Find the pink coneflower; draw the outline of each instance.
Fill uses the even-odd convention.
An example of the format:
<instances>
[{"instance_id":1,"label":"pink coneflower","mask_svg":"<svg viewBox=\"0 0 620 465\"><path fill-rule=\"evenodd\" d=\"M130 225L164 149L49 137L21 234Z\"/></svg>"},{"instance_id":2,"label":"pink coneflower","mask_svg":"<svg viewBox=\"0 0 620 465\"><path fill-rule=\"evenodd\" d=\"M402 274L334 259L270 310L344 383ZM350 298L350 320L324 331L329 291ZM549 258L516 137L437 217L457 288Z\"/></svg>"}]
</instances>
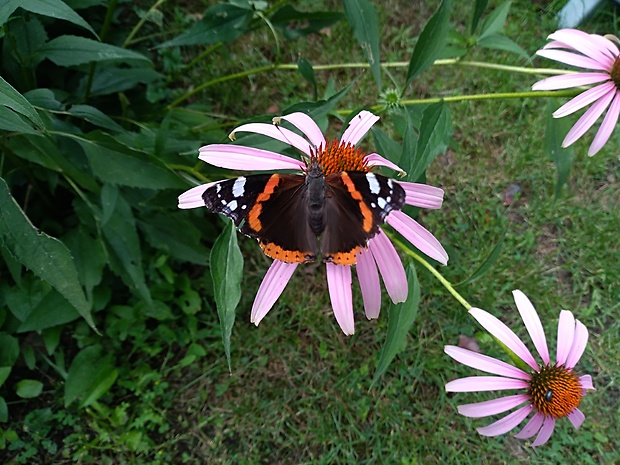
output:
<instances>
[{"instance_id":1,"label":"pink coneflower","mask_svg":"<svg viewBox=\"0 0 620 465\"><path fill-rule=\"evenodd\" d=\"M620 111L620 51L614 42L606 37L573 29L561 29L548 36L552 41L536 54L563 63L592 71L574 73L550 77L537 82L532 86L532 90L557 90L596 84L597 85L576 96L553 113L554 118L560 118L573 113L592 103L592 105L579 119L563 140L562 146L566 147L572 144L591 128L601 115L608 110L588 151L589 156L595 155L608 140L616 124ZM618 43L618 38L609 35Z\"/></svg>"},{"instance_id":2,"label":"pink coneflower","mask_svg":"<svg viewBox=\"0 0 620 465\"><path fill-rule=\"evenodd\" d=\"M448 257L442 246L432 234L397 208L390 208L393 198L383 192L387 189L397 189L402 203L424 208L437 209L442 205L443 190L427 185L394 180L370 173L372 166L384 166L392 170L402 171L399 167L376 153L366 154L356 145L379 118L368 111L362 111L352 119L341 138L328 142L315 122L305 113L294 113L274 119L274 124L252 123L242 125L231 132L231 140L237 132L250 132L264 135L285 143L300 151L305 160L299 160L270 151L238 145L212 144L201 148L199 158L212 165L233 170L299 170L305 177L286 175L257 175L238 178L234 181L220 181L192 188L179 197L179 209L195 208L213 204L211 197L228 187L235 196L234 200L222 202L227 206L215 210L226 214L234 219L243 232L259 231L262 226L255 208L251 204L241 205L253 182L277 187L286 183L298 185L307 191L311 172L323 178L330 192L330 182L345 182L350 190L329 193L332 208L325 216L346 216L361 211L354 212L341 209L334 213L335 207L341 207L331 196L350 195L354 206L358 205L366 210L364 226L368 242L352 248L350 253L325 257L329 294L336 320L345 334L354 334L351 267L355 263L367 318L377 318L380 310L381 298L379 271L392 302L406 301L408 289L404 268L392 243L377 225L385 221L424 253L443 264L447 263ZM251 322L258 325L278 299L299 263L314 259L314 255L298 253L271 243L254 233L266 255L275 258L260 286L251 310ZM308 227L288 215L302 216L301 207L293 208L292 202L298 200L294 191L286 207L291 207L277 219L280 224L291 237L290 241L307 239L308 234L297 234L300 227ZM362 206L363 201L353 186L353 177L366 183L367 193L376 196L376 201ZM340 238L355 220L345 218L337 225L326 224L325 228L338 226L343 232L330 231L331 238ZM305 136L281 126L282 120L290 123ZM260 198L257 194L256 199L269 199L269 194ZM321 247L326 246L324 236Z\"/></svg>"},{"instance_id":3,"label":"pink coneflower","mask_svg":"<svg viewBox=\"0 0 620 465\"><path fill-rule=\"evenodd\" d=\"M567 417L577 430L586 418L578 407L587 390L594 390L591 375L578 376L573 370L587 346L588 332L585 326L575 318L570 311L562 311L559 317L556 361L552 365L542 325L537 313L528 298L518 289L513 294L518 310L543 364L539 365L525 345L504 323L485 311L473 307L469 312L481 325L531 368L528 372L499 360L457 346L445 346L445 353L459 362L476 369L500 376L476 376L454 380L446 384L446 392L473 392L511 390L520 390L525 392L488 401L458 406L458 412L465 416L476 418L499 414L520 406L517 410L489 425L476 429L481 435L494 436L506 433L516 427L533 411L533 416L523 429L514 436L520 439L527 439L538 434L532 445L537 446L544 444L551 436L558 418Z\"/></svg>"}]
</instances>

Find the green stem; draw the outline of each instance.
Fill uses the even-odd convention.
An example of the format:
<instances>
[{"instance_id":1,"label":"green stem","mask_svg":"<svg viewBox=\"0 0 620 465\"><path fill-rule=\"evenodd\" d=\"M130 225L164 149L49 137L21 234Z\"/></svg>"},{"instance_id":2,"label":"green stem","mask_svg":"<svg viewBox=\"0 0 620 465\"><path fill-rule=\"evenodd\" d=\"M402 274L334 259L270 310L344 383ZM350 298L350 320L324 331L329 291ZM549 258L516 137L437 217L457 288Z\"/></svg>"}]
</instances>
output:
<instances>
[{"instance_id":1,"label":"green stem","mask_svg":"<svg viewBox=\"0 0 620 465\"><path fill-rule=\"evenodd\" d=\"M133 38L141 28L151 14L162 4L167 0L157 0L144 16L141 18L131 31L124 42L121 48L125 48L130 45Z\"/></svg>"}]
</instances>

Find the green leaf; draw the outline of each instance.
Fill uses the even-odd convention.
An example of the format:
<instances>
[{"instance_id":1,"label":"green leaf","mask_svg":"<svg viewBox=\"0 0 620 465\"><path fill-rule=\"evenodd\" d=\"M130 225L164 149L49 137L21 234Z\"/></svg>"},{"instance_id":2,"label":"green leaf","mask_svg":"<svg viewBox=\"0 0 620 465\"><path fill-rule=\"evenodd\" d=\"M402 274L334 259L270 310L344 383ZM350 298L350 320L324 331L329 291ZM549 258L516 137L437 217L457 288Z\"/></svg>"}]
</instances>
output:
<instances>
[{"instance_id":1,"label":"green leaf","mask_svg":"<svg viewBox=\"0 0 620 465\"><path fill-rule=\"evenodd\" d=\"M486 9L488 4L488 0L476 0L475 3L472 15L472 19L469 31L470 35L474 34L476 30L483 13Z\"/></svg>"},{"instance_id":2,"label":"green leaf","mask_svg":"<svg viewBox=\"0 0 620 465\"><path fill-rule=\"evenodd\" d=\"M87 302L79 282L75 265L69 251L64 244L56 239L36 230L12 196L5 181L0 177L0 238L13 256L40 278L47 282L53 287L71 304L94 330L94 324L90 312L90 306Z\"/></svg>"},{"instance_id":3,"label":"green leaf","mask_svg":"<svg viewBox=\"0 0 620 465\"><path fill-rule=\"evenodd\" d=\"M3 130L11 132L28 134L33 135L42 135L37 131L24 118L10 109L4 106L0 106L0 130Z\"/></svg>"},{"instance_id":4,"label":"green leaf","mask_svg":"<svg viewBox=\"0 0 620 465\"><path fill-rule=\"evenodd\" d=\"M12 369L12 366L0 366L0 386L2 386L8 377Z\"/></svg>"},{"instance_id":5,"label":"green leaf","mask_svg":"<svg viewBox=\"0 0 620 465\"><path fill-rule=\"evenodd\" d=\"M86 64L94 62L151 62L148 58L142 54L90 39L77 36L63 35L52 40L39 49L38 56L39 59L48 59L59 66L74 66Z\"/></svg>"},{"instance_id":6,"label":"green leaf","mask_svg":"<svg viewBox=\"0 0 620 465\"><path fill-rule=\"evenodd\" d=\"M511 4L511 1L507 1L502 4L487 16L481 26L481 32L479 36L479 40L482 40L486 38L499 33L503 30Z\"/></svg>"},{"instance_id":7,"label":"green leaf","mask_svg":"<svg viewBox=\"0 0 620 465\"><path fill-rule=\"evenodd\" d=\"M377 149L377 152L394 163L398 164L402 158L402 149L400 144L389 136L378 127L372 127L371 131L374 143Z\"/></svg>"},{"instance_id":8,"label":"green leaf","mask_svg":"<svg viewBox=\"0 0 620 465\"><path fill-rule=\"evenodd\" d=\"M427 106L423 112L415 154L409 166L407 180L414 182L417 181L437 155L445 151L448 145L452 131L451 115L447 106L443 101Z\"/></svg>"},{"instance_id":9,"label":"green leaf","mask_svg":"<svg viewBox=\"0 0 620 465\"><path fill-rule=\"evenodd\" d=\"M64 106L56 97L53 91L49 89L45 88L37 88L24 93L24 96L32 105L40 107L51 110L62 110Z\"/></svg>"},{"instance_id":10,"label":"green leaf","mask_svg":"<svg viewBox=\"0 0 620 465\"><path fill-rule=\"evenodd\" d=\"M38 128L44 128L44 123L32 105L18 92L7 82L0 76L0 104L26 117Z\"/></svg>"},{"instance_id":11,"label":"green leaf","mask_svg":"<svg viewBox=\"0 0 620 465\"><path fill-rule=\"evenodd\" d=\"M409 293L406 301L399 304L391 304L389 311L388 329L385 343L382 348L378 363L371 386L375 384L378 380L384 374L397 353L403 349L405 345L407 336L417 316L420 299L420 286L414 266L409 264L406 271L409 285Z\"/></svg>"},{"instance_id":12,"label":"green leaf","mask_svg":"<svg viewBox=\"0 0 620 465\"><path fill-rule=\"evenodd\" d=\"M177 37L158 46L159 47L167 47L193 45L202 45L231 42L247 31L253 17L253 13L251 9L244 8L230 4L218 4L206 10L202 19L186 31Z\"/></svg>"},{"instance_id":13,"label":"green leaf","mask_svg":"<svg viewBox=\"0 0 620 465\"><path fill-rule=\"evenodd\" d=\"M93 300L92 291L101 281L106 261L106 255L103 243L100 238L92 238L82 227L71 230L66 236L63 237L63 241L71 251L79 278L86 291L87 299L91 304Z\"/></svg>"},{"instance_id":14,"label":"green leaf","mask_svg":"<svg viewBox=\"0 0 620 465\"><path fill-rule=\"evenodd\" d=\"M300 57L297 64L299 71L303 78L307 80L312 86L314 95L314 101L317 97L317 84L315 74L311 64L306 60Z\"/></svg>"},{"instance_id":15,"label":"green leaf","mask_svg":"<svg viewBox=\"0 0 620 465\"><path fill-rule=\"evenodd\" d=\"M379 48L379 26L376 11L373 5L367 0L344 0L344 8L347 19L353 30L355 36L365 54L375 80L379 89L381 89L381 68Z\"/></svg>"},{"instance_id":16,"label":"green leaf","mask_svg":"<svg viewBox=\"0 0 620 465\"><path fill-rule=\"evenodd\" d=\"M460 286L471 283L475 281L485 275L492 267L497 261L501 254L505 240L506 230L500 239L497 243L493 248L485 259L478 267L468 278L461 282L455 285L455 287Z\"/></svg>"},{"instance_id":17,"label":"green leaf","mask_svg":"<svg viewBox=\"0 0 620 465\"><path fill-rule=\"evenodd\" d=\"M38 397L42 393L43 385L40 381L27 379L23 379L17 383L16 388L16 394L20 397L26 399L34 398Z\"/></svg>"},{"instance_id":18,"label":"green leaf","mask_svg":"<svg viewBox=\"0 0 620 465\"><path fill-rule=\"evenodd\" d=\"M17 3L19 7L36 14L67 21L86 29L96 37L97 35L90 25L79 15L64 2L60 0L8 0L9 3ZM3 24L2 15L0 12L0 24Z\"/></svg>"},{"instance_id":19,"label":"green leaf","mask_svg":"<svg viewBox=\"0 0 620 465\"><path fill-rule=\"evenodd\" d=\"M562 142L569 129L570 122L565 118L554 118L553 115L555 99L548 99L546 114L546 125L544 145L545 152L549 159L555 163L557 174L555 188L555 198L558 199L561 195L562 189L568 180L575 155L573 146L562 148Z\"/></svg>"},{"instance_id":20,"label":"green leaf","mask_svg":"<svg viewBox=\"0 0 620 465\"><path fill-rule=\"evenodd\" d=\"M36 60L33 59L38 49L46 43L48 39L47 34L43 25L37 18L30 15L14 18L6 24L6 36L12 38L9 42L11 45L11 50L13 55L19 63L21 67L26 68L21 72L26 73L33 73L33 69L36 65Z\"/></svg>"},{"instance_id":21,"label":"green leaf","mask_svg":"<svg viewBox=\"0 0 620 465\"><path fill-rule=\"evenodd\" d=\"M88 105L78 104L80 105L73 105L68 111L70 115L87 121L97 126L116 132L122 132L125 130L108 116L104 113L95 107Z\"/></svg>"},{"instance_id":22,"label":"green leaf","mask_svg":"<svg viewBox=\"0 0 620 465\"><path fill-rule=\"evenodd\" d=\"M18 340L14 337L6 333L2 332L0 335L0 366L6 366L10 367L14 365L19 356L20 351L19 346Z\"/></svg>"},{"instance_id":23,"label":"green leaf","mask_svg":"<svg viewBox=\"0 0 620 465\"><path fill-rule=\"evenodd\" d=\"M8 420L8 407L6 402L4 398L0 396L0 422L7 422Z\"/></svg>"},{"instance_id":24,"label":"green leaf","mask_svg":"<svg viewBox=\"0 0 620 465\"><path fill-rule=\"evenodd\" d=\"M65 387L65 394L64 404L66 408L81 397L80 407L84 407L91 404L107 392L114 382L118 374L114 364L112 354L103 354L103 348L99 345L93 345L82 349L76 356L71 364L67 376Z\"/></svg>"},{"instance_id":25,"label":"green leaf","mask_svg":"<svg viewBox=\"0 0 620 465\"><path fill-rule=\"evenodd\" d=\"M150 68L146 67L127 68L109 67L105 68L98 66L95 72L90 90L90 96L96 96L107 95L128 90L139 84L148 84L164 77L161 74ZM80 87L78 95L84 95L85 87ZM86 86L86 79L81 84Z\"/></svg>"},{"instance_id":26,"label":"green leaf","mask_svg":"<svg viewBox=\"0 0 620 465\"><path fill-rule=\"evenodd\" d=\"M230 372L231 370L230 341L235 318L235 311L241 296L241 283L243 267L243 258L237 243L236 232L233 221L228 221L224 230L215 242L212 249L210 258L211 268L211 274L214 286L214 293L226 356Z\"/></svg>"},{"instance_id":27,"label":"green leaf","mask_svg":"<svg viewBox=\"0 0 620 465\"><path fill-rule=\"evenodd\" d=\"M518 44L509 38L505 36L497 34L494 34L478 41L478 45L481 47L491 49L507 51L518 55L525 59L529 59L529 56L526 51L521 48Z\"/></svg>"},{"instance_id":28,"label":"green leaf","mask_svg":"<svg viewBox=\"0 0 620 465\"><path fill-rule=\"evenodd\" d=\"M449 26L450 0L442 0L439 7L424 27L414 48L410 61L407 73L407 79L404 88L408 86L413 79L434 63L434 62L441 54L446 44Z\"/></svg>"},{"instance_id":29,"label":"green leaf","mask_svg":"<svg viewBox=\"0 0 620 465\"><path fill-rule=\"evenodd\" d=\"M289 4L285 4L271 16L270 21L274 26L278 28L286 39L293 40L310 34L319 32L345 17L339 12L323 11L315 11L313 12L299 11Z\"/></svg>"}]
</instances>

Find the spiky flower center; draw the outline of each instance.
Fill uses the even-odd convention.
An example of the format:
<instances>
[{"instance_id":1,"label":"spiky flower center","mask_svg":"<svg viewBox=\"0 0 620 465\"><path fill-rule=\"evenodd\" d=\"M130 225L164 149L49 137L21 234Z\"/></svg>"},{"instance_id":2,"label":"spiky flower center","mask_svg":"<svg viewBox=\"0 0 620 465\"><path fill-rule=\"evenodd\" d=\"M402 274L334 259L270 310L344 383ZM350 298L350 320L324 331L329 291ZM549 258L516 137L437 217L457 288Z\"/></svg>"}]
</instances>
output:
<instances>
[{"instance_id":1,"label":"spiky flower center","mask_svg":"<svg viewBox=\"0 0 620 465\"><path fill-rule=\"evenodd\" d=\"M564 366L545 366L538 372L533 374L532 378L529 382L529 387L527 392L535 409L546 416L556 418L560 418L566 416L578 407L581 401L583 389L576 374L571 370L566 369Z\"/></svg>"},{"instance_id":2,"label":"spiky flower center","mask_svg":"<svg viewBox=\"0 0 620 465\"><path fill-rule=\"evenodd\" d=\"M365 159L366 153L362 150L349 143L343 143L337 139L333 139L331 142L327 142L325 147L321 146L317 149L316 158L322 168L324 174L327 175L344 171L362 171L366 172L371 171Z\"/></svg>"},{"instance_id":3,"label":"spiky flower center","mask_svg":"<svg viewBox=\"0 0 620 465\"><path fill-rule=\"evenodd\" d=\"M620 90L620 57L617 57L614 62L613 64L610 72L610 76L616 87L616 88Z\"/></svg>"}]
</instances>

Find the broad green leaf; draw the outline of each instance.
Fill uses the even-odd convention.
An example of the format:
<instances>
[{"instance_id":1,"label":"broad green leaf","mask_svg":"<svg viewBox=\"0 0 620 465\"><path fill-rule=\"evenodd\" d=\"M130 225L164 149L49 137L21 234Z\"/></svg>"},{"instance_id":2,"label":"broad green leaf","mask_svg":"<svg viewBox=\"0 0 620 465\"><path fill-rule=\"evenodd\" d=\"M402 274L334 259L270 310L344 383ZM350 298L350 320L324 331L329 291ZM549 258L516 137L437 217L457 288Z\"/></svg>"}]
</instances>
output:
<instances>
[{"instance_id":1,"label":"broad green leaf","mask_svg":"<svg viewBox=\"0 0 620 465\"><path fill-rule=\"evenodd\" d=\"M48 40L48 36L42 23L35 17L31 15L24 15L26 16L14 18L6 24L6 35L12 38L7 45L11 43L10 48L13 55L22 68L27 68L22 71L24 74L28 73L32 73L32 69L36 66L36 62L33 58L40 47L44 45ZM8 46L4 49L8 52Z\"/></svg>"},{"instance_id":2,"label":"broad green leaf","mask_svg":"<svg viewBox=\"0 0 620 465\"><path fill-rule=\"evenodd\" d=\"M472 19L469 30L470 35L474 35L482 15L486 9L488 4L488 0L476 0L473 8Z\"/></svg>"},{"instance_id":3,"label":"broad green leaf","mask_svg":"<svg viewBox=\"0 0 620 465\"><path fill-rule=\"evenodd\" d=\"M69 251L63 243L44 233L36 230L12 196L6 182L0 178L0 238L4 246L26 267L57 290L78 312L93 329L94 325L90 312L91 309L85 297L79 282L75 265Z\"/></svg>"},{"instance_id":4,"label":"broad green leaf","mask_svg":"<svg viewBox=\"0 0 620 465\"><path fill-rule=\"evenodd\" d=\"M485 259L478 267L468 278L461 282L454 286L460 286L471 283L477 280L486 274L492 267L497 261L501 254L505 240L506 230L500 239L497 243L493 248Z\"/></svg>"},{"instance_id":5,"label":"broad green leaf","mask_svg":"<svg viewBox=\"0 0 620 465\"><path fill-rule=\"evenodd\" d=\"M506 51L517 54L525 59L529 59L529 56L526 51L521 48L518 44L511 39L505 36L496 34L485 37L485 38L478 41L478 46L485 48Z\"/></svg>"},{"instance_id":6,"label":"broad green leaf","mask_svg":"<svg viewBox=\"0 0 620 465\"><path fill-rule=\"evenodd\" d=\"M97 238L92 238L82 227L71 230L68 234L63 237L63 241L71 251L80 281L86 290L87 300L92 303L92 289L101 282L106 261L106 253L101 239Z\"/></svg>"},{"instance_id":7,"label":"broad green leaf","mask_svg":"<svg viewBox=\"0 0 620 465\"><path fill-rule=\"evenodd\" d=\"M0 366L0 386L2 386L8 377L13 367L9 366Z\"/></svg>"},{"instance_id":8,"label":"broad green leaf","mask_svg":"<svg viewBox=\"0 0 620 465\"><path fill-rule=\"evenodd\" d=\"M230 371L231 371L230 341L235 318L235 311L241 296L241 283L243 267L243 259L237 243L236 230L232 221L228 221L224 230L215 242L212 249L210 259L215 300L217 308L225 351Z\"/></svg>"},{"instance_id":9,"label":"broad green leaf","mask_svg":"<svg viewBox=\"0 0 620 465\"><path fill-rule=\"evenodd\" d=\"M91 404L108 391L116 378L117 374L112 355L109 353L105 354L100 345L92 345L81 350L74 358L69 369L65 385L65 394L64 404L66 408L76 400L81 398L80 406L82 407Z\"/></svg>"},{"instance_id":10,"label":"broad green leaf","mask_svg":"<svg viewBox=\"0 0 620 465\"><path fill-rule=\"evenodd\" d=\"M317 96L317 84L315 74L311 64L306 60L300 57L297 64L299 71L303 78L307 80L311 84L313 88L314 100L316 100Z\"/></svg>"},{"instance_id":11,"label":"broad green leaf","mask_svg":"<svg viewBox=\"0 0 620 465\"><path fill-rule=\"evenodd\" d=\"M425 108L421 122L417 144L414 157L409 165L407 180L416 182L425 171L436 156L446 150L452 131L452 126L450 114L448 107L444 102L438 102Z\"/></svg>"},{"instance_id":12,"label":"broad green leaf","mask_svg":"<svg viewBox=\"0 0 620 465\"><path fill-rule=\"evenodd\" d=\"M252 10L229 4L218 4L206 10L202 20L198 22L186 31L177 37L158 46L164 47L214 44L220 42L231 42L247 31L253 17Z\"/></svg>"},{"instance_id":13,"label":"broad green leaf","mask_svg":"<svg viewBox=\"0 0 620 465\"><path fill-rule=\"evenodd\" d=\"M0 396L0 422L7 422L8 420L8 407L6 402L4 398Z\"/></svg>"},{"instance_id":14,"label":"broad green leaf","mask_svg":"<svg viewBox=\"0 0 620 465\"><path fill-rule=\"evenodd\" d=\"M56 97L54 93L51 89L43 88L37 88L24 93L24 97L34 106L43 107L41 108L52 110L60 110L64 107L63 103L59 101Z\"/></svg>"},{"instance_id":15,"label":"broad green leaf","mask_svg":"<svg viewBox=\"0 0 620 465\"><path fill-rule=\"evenodd\" d=\"M502 4L487 16L483 22L481 28L481 32L479 36L479 40L482 40L486 38L499 33L503 30L511 4L511 1L507 1Z\"/></svg>"},{"instance_id":16,"label":"broad green leaf","mask_svg":"<svg viewBox=\"0 0 620 465\"><path fill-rule=\"evenodd\" d=\"M18 340L14 337L6 333L2 332L0 335L0 366L6 366L10 367L13 366L19 356L20 351L19 346Z\"/></svg>"},{"instance_id":17,"label":"broad green leaf","mask_svg":"<svg viewBox=\"0 0 620 465\"><path fill-rule=\"evenodd\" d=\"M299 11L289 4L285 4L271 16L270 21L274 26L278 28L286 39L293 40L310 34L319 32L345 17L339 12L324 11L326 12L318 11L313 12Z\"/></svg>"},{"instance_id":18,"label":"broad green leaf","mask_svg":"<svg viewBox=\"0 0 620 465\"><path fill-rule=\"evenodd\" d=\"M449 27L450 0L442 0L439 7L424 27L414 48L410 61L407 73L407 79L404 88L408 86L413 79L434 63L434 62L441 54L446 44Z\"/></svg>"},{"instance_id":19,"label":"broad green leaf","mask_svg":"<svg viewBox=\"0 0 620 465\"><path fill-rule=\"evenodd\" d=\"M409 167L414 166L413 163L417 158L418 149L417 144L419 141L416 137L416 132L414 128L410 112L406 109L402 109L402 113L404 114L405 126L403 134L403 138L402 151L398 160L398 164L404 169L409 169Z\"/></svg>"},{"instance_id":20,"label":"broad green leaf","mask_svg":"<svg viewBox=\"0 0 620 465\"><path fill-rule=\"evenodd\" d=\"M377 153L378 153L394 163L398 164L402 157L401 158L402 149L400 144L390 137L378 127L372 127L371 131L374 143L377 149Z\"/></svg>"},{"instance_id":21,"label":"broad green leaf","mask_svg":"<svg viewBox=\"0 0 620 465\"><path fill-rule=\"evenodd\" d=\"M0 130L18 133L21 133L33 135L41 135L38 131L34 129L30 123L24 118L10 109L4 106L0 106Z\"/></svg>"},{"instance_id":22,"label":"broad green leaf","mask_svg":"<svg viewBox=\"0 0 620 465\"><path fill-rule=\"evenodd\" d=\"M90 25L79 15L64 2L60 0L17 0L18 6L28 11L45 16L70 22L86 29L95 36L97 35ZM7 0L10 2L15 0ZM0 23L2 18L0 17Z\"/></svg>"},{"instance_id":23,"label":"broad green leaf","mask_svg":"<svg viewBox=\"0 0 620 465\"><path fill-rule=\"evenodd\" d=\"M128 90L139 84L148 84L164 77L161 74L150 68L146 67L125 68L97 66L90 88L90 96L96 96L107 95ZM77 93L79 95L83 95L85 90L86 80L84 80Z\"/></svg>"},{"instance_id":24,"label":"broad green leaf","mask_svg":"<svg viewBox=\"0 0 620 465\"><path fill-rule=\"evenodd\" d=\"M150 63L150 61L145 55L94 40L77 36L63 35L52 40L39 49L38 56L39 59L48 59L59 66L76 66L96 62L145 62Z\"/></svg>"},{"instance_id":25,"label":"broad green leaf","mask_svg":"<svg viewBox=\"0 0 620 465\"><path fill-rule=\"evenodd\" d=\"M18 382L16 386L16 394L20 397L26 399L34 398L38 397L42 393L43 385L40 381L28 379L23 379Z\"/></svg>"},{"instance_id":26,"label":"broad green leaf","mask_svg":"<svg viewBox=\"0 0 620 465\"><path fill-rule=\"evenodd\" d=\"M48 355L52 355L55 351L59 344L62 331L64 325L60 325L45 329L42 333L45 347L45 348Z\"/></svg>"},{"instance_id":27,"label":"broad green leaf","mask_svg":"<svg viewBox=\"0 0 620 465\"><path fill-rule=\"evenodd\" d=\"M575 158L574 150L572 146L565 148L562 147L562 142L569 129L569 121L565 118L554 118L552 114L554 110L555 99L548 99L546 111L546 125L544 145L545 152L549 159L555 163L557 174L555 188L555 198L557 199L561 196L561 192L569 177L571 167Z\"/></svg>"},{"instance_id":28,"label":"broad green leaf","mask_svg":"<svg viewBox=\"0 0 620 465\"><path fill-rule=\"evenodd\" d=\"M89 8L93 6L107 6L109 1L110 0L65 0L65 3L74 10L81 9Z\"/></svg>"},{"instance_id":29,"label":"broad green leaf","mask_svg":"<svg viewBox=\"0 0 620 465\"><path fill-rule=\"evenodd\" d=\"M92 106L80 104L78 105L73 105L68 111L70 115L87 121L97 126L116 132L122 132L125 130L108 116L98 109Z\"/></svg>"},{"instance_id":30,"label":"broad green leaf","mask_svg":"<svg viewBox=\"0 0 620 465\"><path fill-rule=\"evenodd\" d=\"M32 105L18 92L7 82L0 76L0 104L26 117L38 128L44 128L44 123Z\"/></svg>"},{"instance_id":31,"label":"broad green leaf","mask_svg":"<svg viewBox=\"0 0 620 465\"><path fill-rule=\"evenodd\" d=\"M379 89L381 89L381 68L379 48L379 26L376 11L373 5L367 0L344 0L344 8L347 19L353 30L355 37L365 54L375 80Z\"/></svg>"},{"instance_id":32,"label":"broad green leaf","mask_svg":"<svg viewBox=\"0 0 620 465\"><path fill-rule=\"evenodd\" d=\"M406 301L402 303L390 305L389 314L388 327L386 341L382 348L377 367L371 386L375 384L378 380L385 372L394 358L405 346L407 336L417 316L420 299L420 286L414 266L409 264L406 271L409 288L409 293Z\"/></svg>"}]
</instances>

